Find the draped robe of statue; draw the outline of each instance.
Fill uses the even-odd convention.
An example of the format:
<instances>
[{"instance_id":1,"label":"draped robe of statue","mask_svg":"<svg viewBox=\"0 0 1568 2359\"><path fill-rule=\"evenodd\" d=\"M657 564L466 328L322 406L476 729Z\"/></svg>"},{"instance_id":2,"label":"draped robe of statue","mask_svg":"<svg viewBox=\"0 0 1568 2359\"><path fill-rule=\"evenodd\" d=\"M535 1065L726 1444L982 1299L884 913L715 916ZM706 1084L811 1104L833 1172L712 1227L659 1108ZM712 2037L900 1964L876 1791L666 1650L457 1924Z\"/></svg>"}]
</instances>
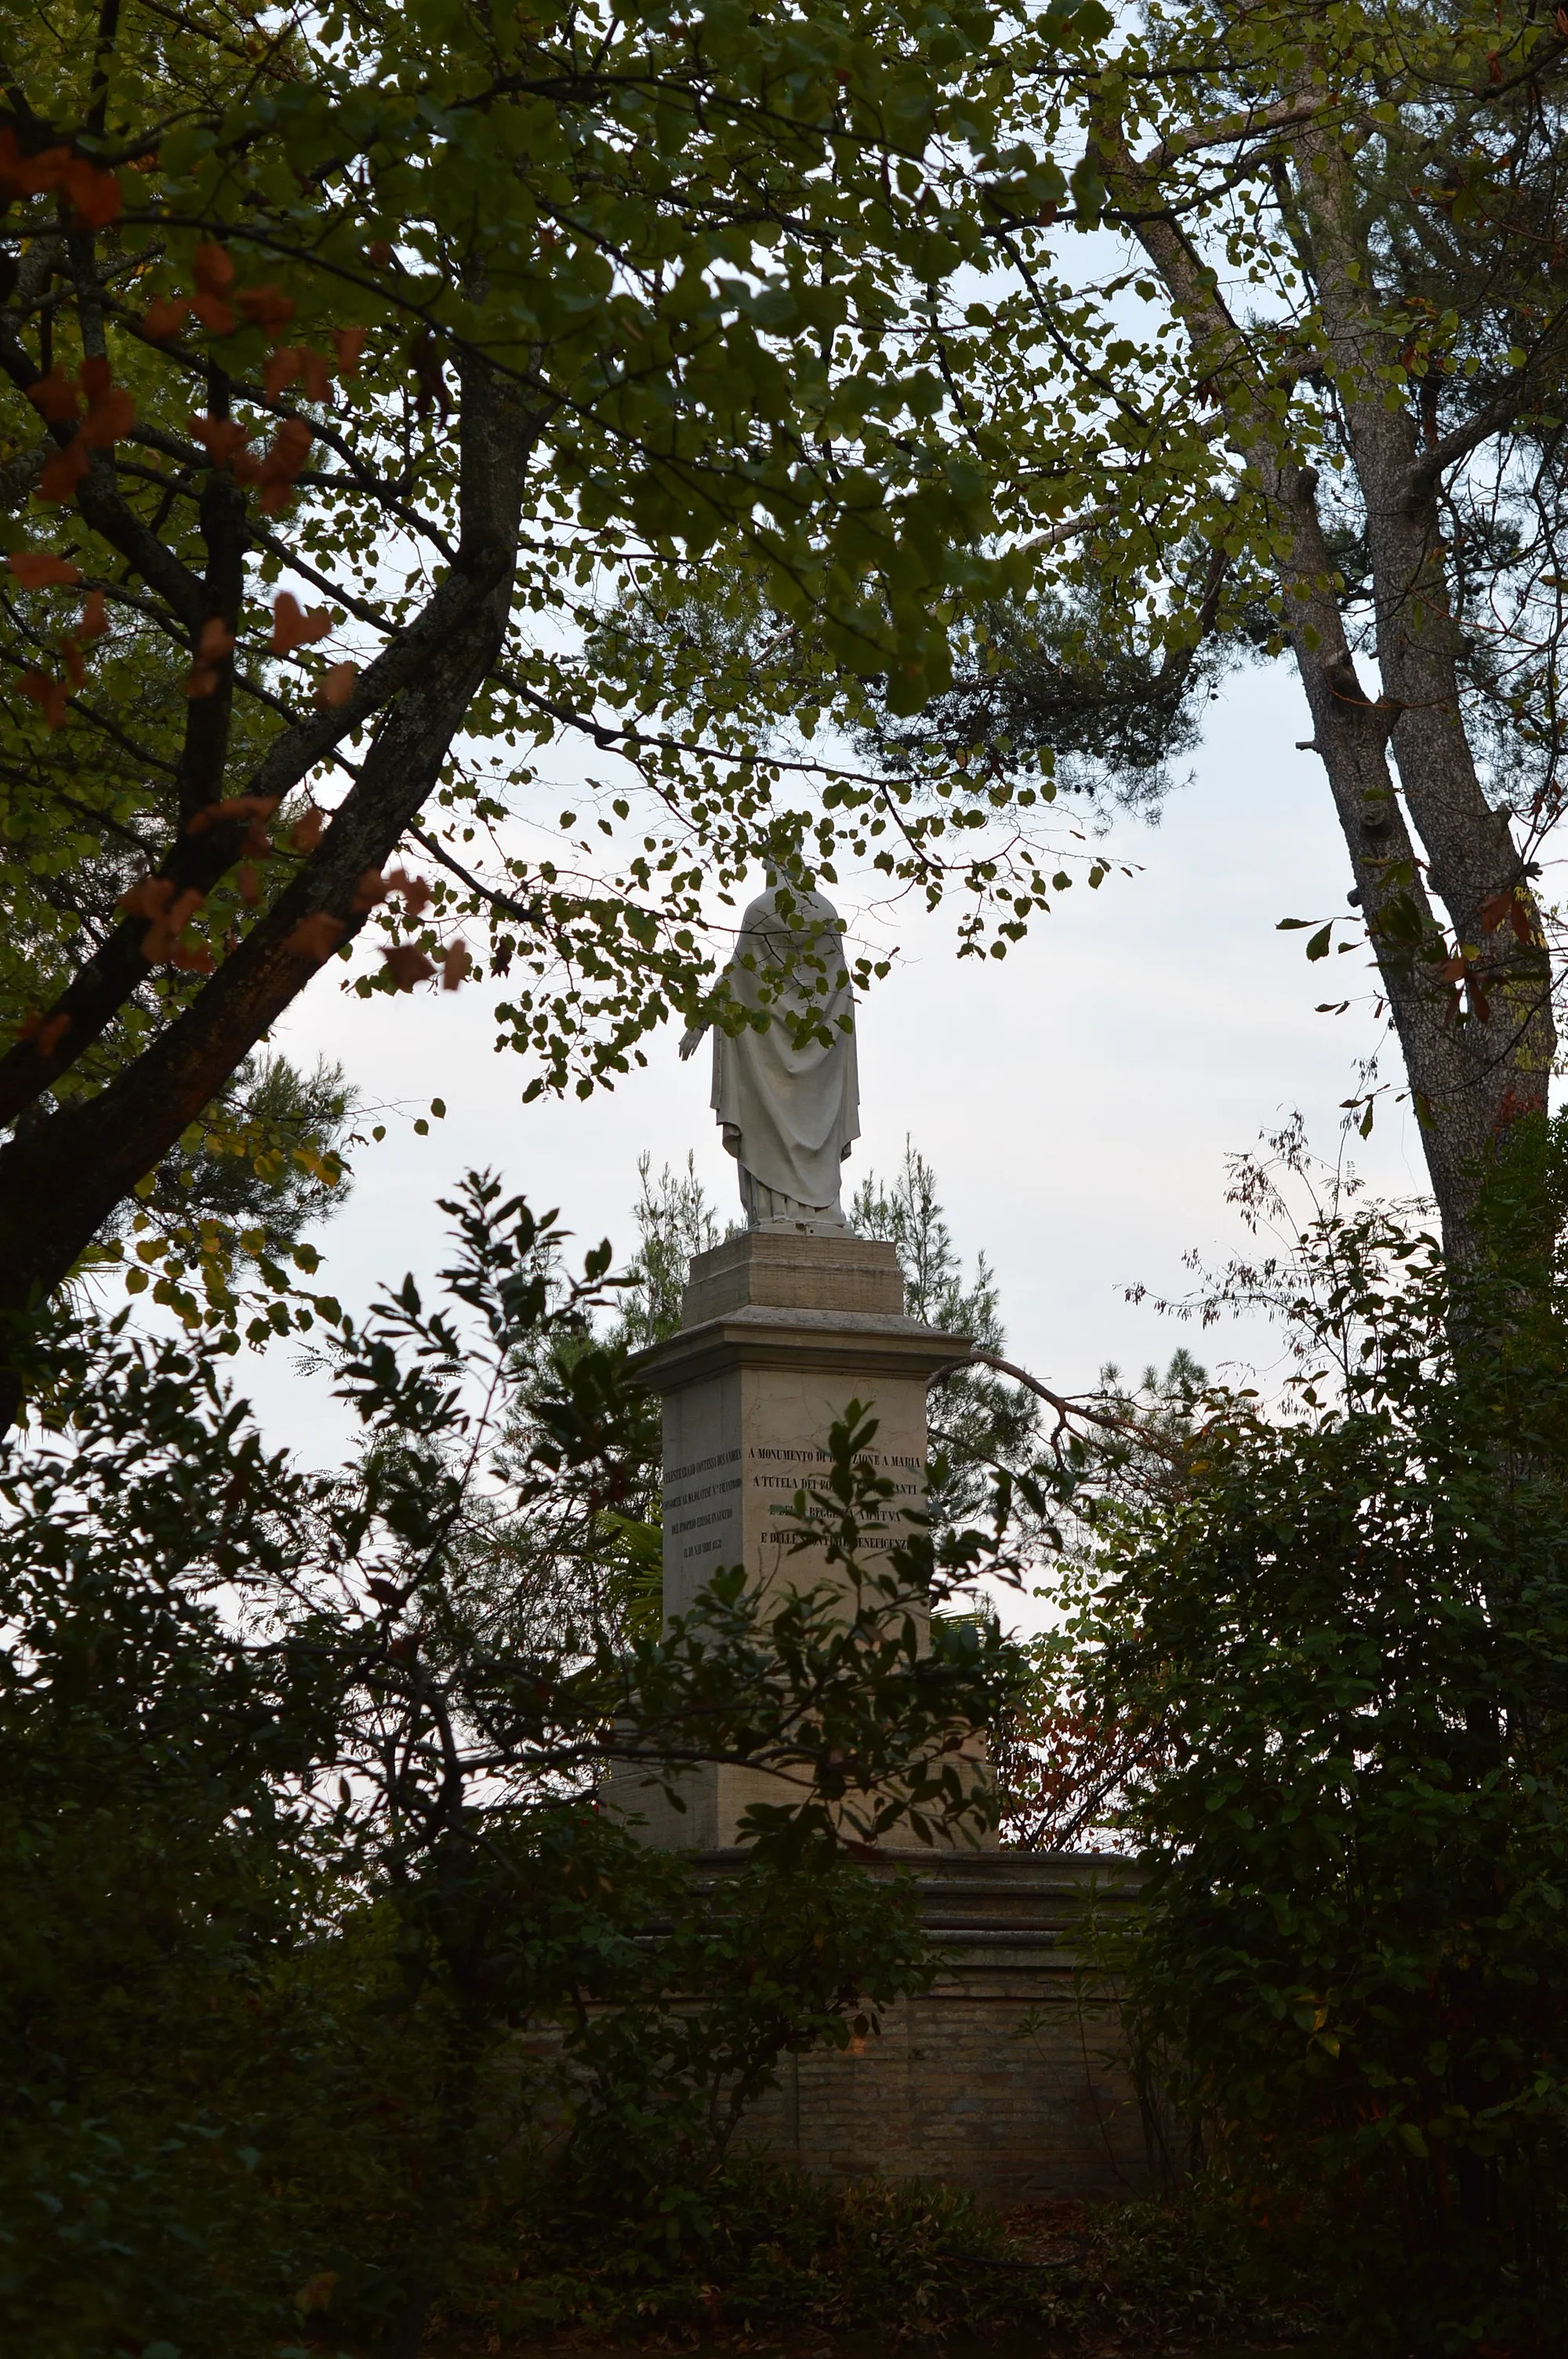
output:
<instances>
[{"instance_id":1,"label":"draped robe of statue","mask_svg":"<svg viewBox=\"0 0 1568 2359\"><path fill-rule=\"evenodd\" d=\"M770 888L747 906L726 978L729 993L740 1006L769 1012L772 1020L761 1030L748 1027L734 1035L714 1026L712 1103L727 1151L736 1158L748 1225L802 1227L819 1232L843 1232L847 1226L840 1200L841 1166L859 1133L859 1092L853 1000L838 913L819 893L798 891L790 896L790 915L780 915L777 890ZM813 1008L830 1036L796 1045L793 1018Z\"/></svg>"}]
</instances>

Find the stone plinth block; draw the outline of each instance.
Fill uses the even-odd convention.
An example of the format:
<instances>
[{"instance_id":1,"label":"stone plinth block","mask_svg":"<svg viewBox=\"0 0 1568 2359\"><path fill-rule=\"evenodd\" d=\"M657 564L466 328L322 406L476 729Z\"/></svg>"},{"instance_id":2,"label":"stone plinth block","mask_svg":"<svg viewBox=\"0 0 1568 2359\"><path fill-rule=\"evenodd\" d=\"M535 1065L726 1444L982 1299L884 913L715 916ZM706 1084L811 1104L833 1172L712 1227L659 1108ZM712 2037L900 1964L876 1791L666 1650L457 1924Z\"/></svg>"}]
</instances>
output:
<instances>
[{"instance_id":1,"label":"stone plinth block","mask_svg":"<svg viewBox=\"0 0 1568 2359\"><path fill-rule=\"evenodd\" d=\"M880 1424L870 1455L896 1485L887 1521L895 1529L901 1503L915 1504L923 1493L927 1445L926 1387L933 1374L969 1356L969 1339L943 1333L904 1315L896 1252L891 1244L851 1237L762 1230L744 1233L693 1260L680 1331L633 1364L664 1397L664 1601L666 1616L684 1612L716 1571L741 1564L757 1587L816 1585L824 1567L790 1547L794 1495L820 1482L830 1462L828 1432L853 1399L873 1409ZM687 1811L676 1813L657 1792L616 1780L616 1804L642 1813L651 1840L680 1848L719 1849L734 1843L740 1816L752 1800L779 1798L778 1781L753 1771L721 1767L687 1777Z\"/></svg>"}]
</instances>

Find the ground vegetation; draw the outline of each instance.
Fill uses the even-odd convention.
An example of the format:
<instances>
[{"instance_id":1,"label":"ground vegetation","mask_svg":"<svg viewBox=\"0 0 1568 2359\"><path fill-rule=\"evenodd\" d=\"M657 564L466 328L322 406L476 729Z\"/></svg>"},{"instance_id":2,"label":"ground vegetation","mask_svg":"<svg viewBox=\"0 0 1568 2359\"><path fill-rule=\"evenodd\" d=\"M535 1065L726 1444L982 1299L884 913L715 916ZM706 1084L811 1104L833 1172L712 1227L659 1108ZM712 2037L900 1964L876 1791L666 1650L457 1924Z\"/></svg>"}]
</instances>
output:
<instances>
[{"instance_id":1,"label":"ground vegetation","mask_svg":"<svg viewBox=\"0 0 1568 2359\"><path fill-rule=\"evenodd\" d=\"M1328 1189L1304 1234L1243 1264L1240 1282L1271 1297L1291 1320L1297 1347L1283 1403L1212 1387L1187 1397L1141 1459L1065 1481L1088 1537L1058 1592L1066 1619L1046 1644L1057 1702L1098 1736L1096 1821L1144 1870L1141 1927L1117 1962L1146 2071L1174 2100L1173 2155L1271 2220L1324 2220L1336 2244L1335 2332L1354 2350L1552 2349L1561 2321L1568 2204L1562 2051L1564 1687L1562 1680L1564 1130L1538 1113L1515 1124L1476 1207L1478 1251L1456 1268L1418 1226ZM1260 1217L1286 1208L1277 1174L1247 1178Z\"/></svg>"},{"instance_id":2,"label":"ground vegetation","mask_svg":"<svg viewBox=\"0 0 1568 2359\"><path fill-rule=\"evenodd\" d=\"M625 2222L628 2239L687 2249L745 2109L792 2045L875 2037L880 2008L932 1971L908 1894L853 1866L853 1846L898 1822L958 1829L987 1811L961 1744L1015 1676L1009 1651L988 1624L949 1619L917 1650L908 1600L965 1582L998 1555L997 1535L913 1547L868 1573L858 1538L886 1493L864 1455L868 1426L839 1428L828 1483L802 1507L801 1530L824 1577L767 1605L722 1575L689 1615L647 1633L548 1626L492 1571L492 1534L560 1473L606 1455L607 1377L587 1421L562 1397L548 1450L530 1467L500 1446L538 1332L581 1328L606 1296L608 1246L562 1276L563 1238L480 1177L452 1201L457 1251L432 1303L406 1280L361 1321L338 1321L332 1364L362 1421L363 1447L347 1465L315 1473L268 1450L200 1340L136 1338L120 1317L64 1314L36 1344L33 1424L4 1468L0 1948L6 2129L0 2174L0 2314L11 2343L48 2359L210 2349L271 2354L319 2342L411 2359L459 2277L482 2205L547 2175L562 2216ZM674 1767L723 1758L774 1768L786 1799L755 1812L748 1861L720 1878L639 1842L627 1821Z\"/></svg>"}]
</instances>

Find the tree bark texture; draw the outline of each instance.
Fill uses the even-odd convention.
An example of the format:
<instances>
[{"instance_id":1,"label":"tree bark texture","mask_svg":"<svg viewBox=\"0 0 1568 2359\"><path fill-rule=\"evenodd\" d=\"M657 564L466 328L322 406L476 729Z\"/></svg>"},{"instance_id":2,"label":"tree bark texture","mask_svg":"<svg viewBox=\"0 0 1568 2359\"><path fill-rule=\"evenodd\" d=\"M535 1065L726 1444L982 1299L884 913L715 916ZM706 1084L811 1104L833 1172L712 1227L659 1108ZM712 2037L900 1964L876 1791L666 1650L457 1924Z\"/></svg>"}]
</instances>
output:
<instances>
[{"instance_id":1,"label":"tree bark texture","mask_svg":"<svg viewBox=\"0 0 1568 2359\"><path fill-rule=\"evenodd\" d=\"M1191 341L1194 374L1217 401L1228 440L1262 499L1272 534L1284 631L1295 658L1387 1002L1405 1063L1447 1252L1462 1261L1473 1253L1475 1194L1491 1147L1515 1117L1544 1103L1557 1044L1541 917L1507 813L1487 803L1465 732L1439 504L1439 471L1421 446L1408 401L1387 398L1398 347L1379 320L1375 275L1346 160L1332 123L1292 127L1290 182L1301 266L1316 297L1324 364L1336 389L1351 470L1364 507L1374 605L1378 692L1364 685L1350 650L1314 469L1303 464L1288 425L1290 377L1268 372L1162 191L1161 157L1134 159L1118 125L1102 125L1098 144L1113 207L1157 271ZM1523 912L1524 942L1497 913L1502 902Z\"/></svg>"}]
</instances>

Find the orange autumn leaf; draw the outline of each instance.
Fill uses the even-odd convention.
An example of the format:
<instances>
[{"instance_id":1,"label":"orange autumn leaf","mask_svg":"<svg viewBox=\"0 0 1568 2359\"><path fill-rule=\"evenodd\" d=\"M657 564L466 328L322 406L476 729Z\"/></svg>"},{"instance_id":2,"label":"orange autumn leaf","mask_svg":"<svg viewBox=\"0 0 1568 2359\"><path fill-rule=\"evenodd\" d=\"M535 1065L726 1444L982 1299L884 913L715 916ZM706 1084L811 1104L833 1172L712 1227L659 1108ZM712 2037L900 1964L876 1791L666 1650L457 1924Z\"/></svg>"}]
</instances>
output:
<instances>
[{"instance_id":1,"label":"orange autumn leaf","mask_svg":"<svg viewBox=\"0 0 1568 2359\"><path fill-rule=\"evenodd\" d=\"M142 954L151 964L162 963L172 957L184 927L204 905L205 896L194 887L188 887L175 895L161 915L154 918L143 937Z\"/></svg>"},{"instance_id":2,"label":"orange autumn leaf","mask_svg":"<svg viewBox=\"0 0 1568 2359\"><path fill-rule=\"evenodd\" d=\"M189 419L191 434L206 450L214 466L222 466L231 463L236 454L249 440L251 430L232 420L218 419L203 414Z\"/></svg>"},{"instance_id":3,"label":"orange autumn leaf","mask_svg":"<svg viewBox=\"0 0 1568 2359\"><path fill-rule=\"evenodd\" d=\"M89 640L106 634L111 627L107 612L105 593L102 589L94 589L89 592L75 635L81 640Z\"/></svg>"},{"instance_id":4,"label":"orange autumn leaf","mask_svg":"<svg viewBox=\"0 0 1568 2359\"><path fill-rule=\"evenodd\" d=\"M27 196L59 188L72 159L69 148L56 145L30 156L23 154L15 130L9 125L0 131L0 190L7 196Z\"/></svg>"},{"instance_id":5,"label":"orange autumn leaf","mask_svg":"<svg viewBox=\"0 0 1568 2359\"><path fill-rule=\"evenodd\" d=\"M281 655L290 653L296 647L319 640L330 633L331 626L330 613L325 609L302 610L293 593L284 591L279 593L274 604L274 626L269 645L271 652Z\"/></svg>"},{"instance_id":6,"label":"orange autumn leaf","mask_svg":"<svg viewBox=\"0 0 1568 2359\"><path fill-rule=\"evenodd\" d=\"M203 624L196 649L198 662L214 664L232 655L235 643L234 634L222 617L212 615Z\"/></svg>"},{"instance_id":7,"label":"orange autumn leaf","mask_svg":"<svg viewBox=\"0 0 1568 2359\"><path fill-rule=\"evenodd\" d=\"M69 1028L71 1019L69 1013L62 1012L48 1017L37 1009L28 1012L17 1028L17 1038L22 1041L32 1041L41 1056L48 1057Z\"/></svg>"},{"instance_id":8,"label":"orange autumn leaf","mask_svg":"<svg viewBox=\"0 0 1568 2359\"><path fill-rule=\"evenodd\" d=\"M261 462L257 480L264 485L260 503L267 513L276 513L287 502L292 486L302 469L314 439L313 429L301 419L290 419L283 421Z\"/></svg>"},{"instance_id":9,"label":"orange autumn leaf","mask_svg":"<svg viewBox=\"0 0 1568 2359\"><path fill-rule=\"evenodd\" d=\"M368 331L360 325L333 330L332 339L341 372L347 377L356 374L361 354L367 337Z\"/></svg>"},{"instance_id":10,"label":"orange autumn leaf","mask_svg":"<svg viewBox=\"0 0 1568 2359\"><path fill-rule=\"evenodd\" d=\"M55 679L37 669L29 669L24 673L19 683L22 693L38 705L47 728L51 734L62 725L67 716L67 687L64 680Z\"/></svg>"},{"instance_id":11,"label":"orange autumn leaf","mask_svg":"<svg viewBox=\"0 0 1568 2359\"><path fill-rule=\"evenodd\" d=\"M220 298L200 290L191 299L191 310L199 322L215 335L225 336L232 333L236 323L234 311L232 306Z\"/></svg>"},{"instance_id":12,"label":"orange autumn leaf","mask_svg":"<svg viewBox=\"0 0 1568 2359\"><path fill-rule=\"evenodd\" d=\"M344 662L330 669L316 690L314 701L318 707L325 709L341 707L351 697L358 676L358 667L351 662Z\"/></svg>"},{"instance_id":13,"label":"orange autumn leaf","mask_svg":"<svg viewBox=\"0 0 1568 2359\"><path fill-rule=\"evenodd\" d=\"M264 479L291 481L300 473L314 439L313 429L302 419L287 419L282 422L262 462Z\"/></svg>"},{"instance_id":14,"label":"orange autumn leaf","mask_svg":"<svg viewBox=\"0 0 1568 2359\"><path fill-rule=\"evenodd\" d=\"M282 945L286 952L311 959L318 963L323 961L338 947L347 930L343 921L325 912L316 912L297 924Z\"/></svg>"},{"instance_id":15,"label":"orange autumn leaf","mask_svg":"<svg viewBox=\"0 0 1568 2359\"><path fill-rule=\"evenodd\" d=\"M184 694L192 701L202 699L215 692L218 685L218 673L209 667L197 666L188 674L182 684Z\"/></svg>"},{"instance_id":16,"label":"orange autumn leaf","mask_svg":"<svg viewBox=\"0 0 1568 2359\"><path fill-rule=\"evenodd\" d=\"M208 832L212 826L242 821L249 822L266 820L276 810L280 797L246 795L206 805L197 810L187 822L185 831L188 835L196 835Z\"/></svg>"},{"instance_id":17,"label":"orange autumn leaf","mask_svg":"<svg viewBox=\"0 0 1568 2359\"><path fill-rule=\"evenodd\" d=\"M193 259L193 274L197 287L204 294L222 296L232 284L235 275L235 266L224 249L215 243L204 242L196 247Z\"/></svg>"},{"instance_id":18,"label":"orange autumn leaf","mask_svg":"<svg viewBox=\"0 0 1568 2359\"><path fill-rule=\"evenodd\" d=\"M327 814L318 808L312 807L294 824L289 836L289 846L298 853L308 855L316 850L326 825Z\"/></svg>"},{"instance_id":19,"label":"orange autumn leaf","mask_svg":"<svg viewBox=\"0 0 1568 2359\"><path fill-rule=\"evenodd\" d=\"M173 897L173 882L166 876L150 875L141 880L122 896L116 906L119 913L128 918L156 919L166 912Z\"/></svg>"},{"instance_id":20,"label":"orange autumn leaf","mask_svg":"<svg viewBox=\"0 0 1568 2359\"><path fill-rule=\"evenodd\" d=\"M47 375L39 376L27 389L27 397L49 422L57 423L76 418L79 410L79 397L77 386L59 369L55 367Z\"/></svg>"},{"instance_id":21,"label":"orange autumn leaf","mask_svg":"<svg viewBox=\"0 0 1568 2359\"><path fill-rule=\"evenodd\" d=\"M28 550L14 552L6 559L10 568L22 588L33 589L55 585L73 585L81 580L80 569L68 560L49 552Z\"/></svg>"},{"instance_id":22,"label":"orange autumn leaf","mask_svg":"<svg viewBox=\"0 0 1568 2359\"><path fill-rule=\"evenodd\" d=\"M254 907L259 899L260 888L255 868L249 861L240 865L236 873L237 888L242 901L248 906Z\"/></svg>"},{"instance_id":23,"label":"orange autumn leaf","mask_svg":"<svg viewBox=\"0 0 1568 2359\"><path fill-rule=\"evenodd\" d=\"M122 193L117 173L99 168L85 158L73 158L61 173L61 183L74 208L76 226L96 229L105 227L118 217L122 208Z\"/></svg>"},{"instance_id":24,"label":"orange autumn leaf","mask_svg":"<svg viewBox=\"0 0 1568 2359\"><path fill-rule=\"evenodd\" d=\"M279 346L269 355L264 374L264 388L269 398L276 398L300 374L304 364L301 349L294 346Z\"/></svg>"},{"instance_id":25,"label":"orange autumn leaf","mask_svg":"<svg viewBox=\"0 0 1568 2359\"><path fill-rule=\"evenodd\" d=\"M293 317L297 308L296 299L285 295L276 284L267 283L260 286L237 290L234 299L251 325L271 328L282 325Z\"/></svg>"},{"instance_id":26,"label":"orange autumn leaf","mask_svg":"<svg viewBox=\"0 0 1568 2359\"><path fill-rule=\"evenodd\" d=\"M210 973L214 971L216 962L212 951L209 946L202 944L188 947L176 943L171 948L168 955L168 962L178 969Z\"/></svg>"},{"instance_id":27,"label":"orange autumn leaf","mask_svg":"<svg viewBox=\"0 0 1568 2359\"><path fill-rule=\"evenodd\" d=\"M90 408L81 429L81 439L94 447L109 447L128 433L135 421L135 410L133 399L124 388L112 387Z\"/></svg>"},{"instance_id":28,"label":"orange autumn leaf","mask_svg":"<svg viewBox=\"0 0 1568 2359\"><path fill-rule=\"evenodd\" d=\"M161 342L170 339L181 329L192 308L187 298L156 297L148 307L142 322L144 332L152 340Z\"/></svg>"},{"instance_id":29,"label":"orange autumn leaf","mask_svg":"<svg viewBox=\"0 0 1568 2359\"><path fill-rule=\"evenodd\" d=\"M443 957L441 966L443 991L457 991L474 963L466 943L459 940L449 947Z\"/></svg>"},{"instance_id":30,"label":"orange autumn leaf","mask_svg":"<svg viewBox=\"0 0 1568 2359\"><path fill-rule=\"evenodd\" d=\"M362 872L357 881L351 906L354 914L363 914L386 897L386 885L381 872L373 866Z\"/></svg>"},{"instance_id":31,"label":"orange autumn leaf","mask_svg":"<svg viewBox=\"0 0 1568 2359\"><path fill-rule=\"evenodd\" d=\"M74 499L77 485L87 473L90 464L88 447L79 436L62 449L55 450L45 462L35 496L47 504L65 504Z\"/></svg>"},{"instance_id":32,"label":"orange autumn leaf","mask_svg":"<svg viewBox=\"0 0 1568 2359\"><path fill-rule=\"evenodd\" d=\"M416 984L432 976L436 970L427 956L415 945L404 943L383 947L381 954L386 973L398 991L411 990Z\"/></svg>"},{"instance_id":33,"label":"orange autumn leaf","mask_svg":"<svg viewBox=\"0 0 1568 2359\"><path fill-rule=\"evenodd\" d=\"M333 366L322 354L306 347L302 353L305 386L305 397L311 402L323 405L330 403Z\"/></svg>"}]
</instances>

